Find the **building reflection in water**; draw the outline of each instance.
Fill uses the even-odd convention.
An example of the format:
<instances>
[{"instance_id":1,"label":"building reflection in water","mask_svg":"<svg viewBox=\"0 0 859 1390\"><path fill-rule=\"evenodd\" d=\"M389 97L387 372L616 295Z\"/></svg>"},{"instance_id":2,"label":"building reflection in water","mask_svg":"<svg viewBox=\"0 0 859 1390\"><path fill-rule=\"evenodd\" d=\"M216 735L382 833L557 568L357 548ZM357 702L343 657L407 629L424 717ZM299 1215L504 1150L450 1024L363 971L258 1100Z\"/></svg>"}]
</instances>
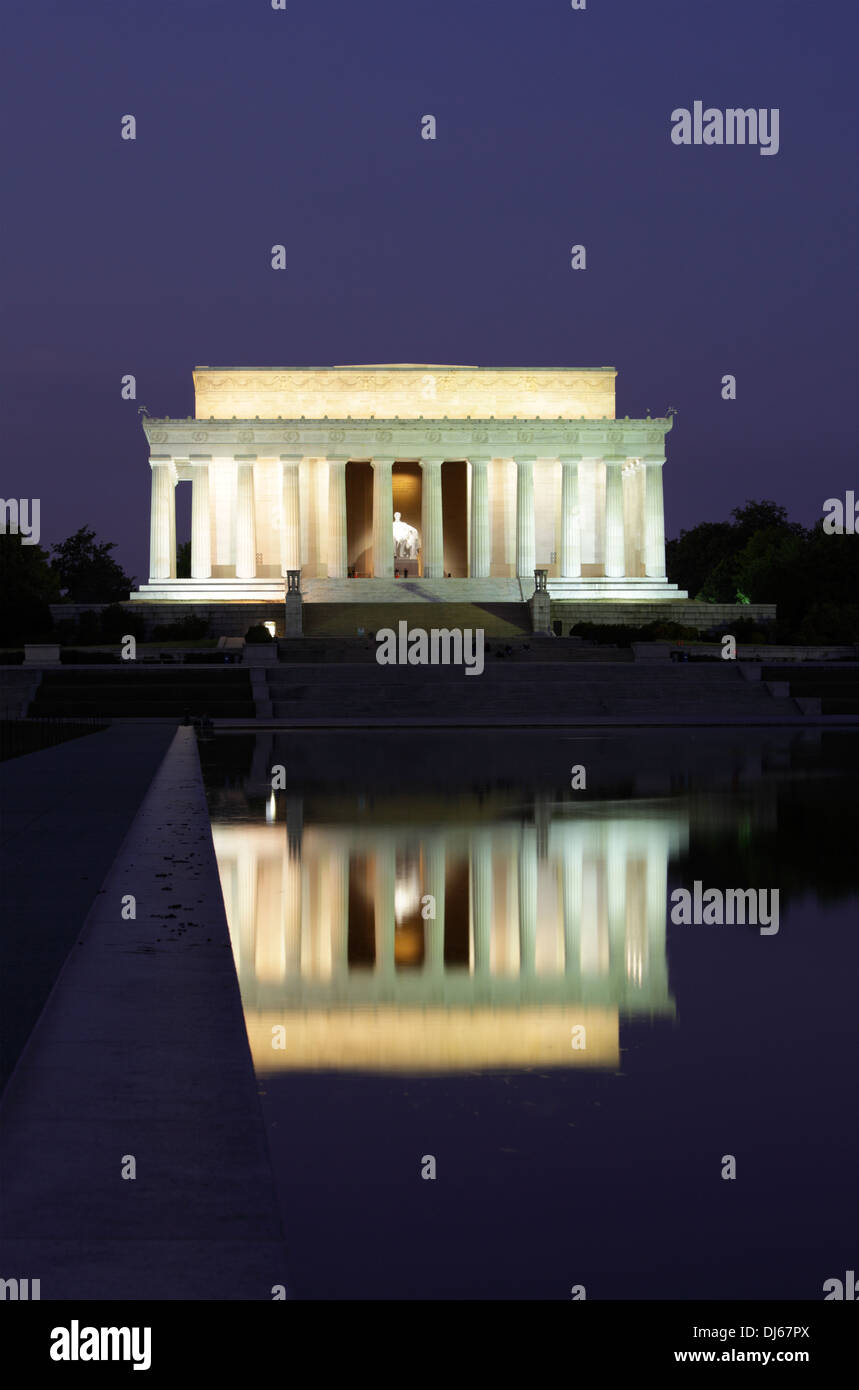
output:
<instances>
[{"instance_id":1,"label":"building reflection in water","mask_svg":"<svg viewBox=\"0 0 859 1390\"><path fill-rule=\"evenodd\" d=\"M449 804L442 826L433 807L422 816L420 800L374 804L372 818L359 813L344 823L306 816L301 798L282 793L265 807L265 824L213 824L214 841L255 1067L260 1074L281 1069L315 1069L443 1072L448 1070L530 1066L618 1066L620 1015L673 1015L666 974L667 863L688 844L688 813L676 802L592 802L581 808L516 803L516 814L466 795ZM572 1047L572 1030L585 1027L585 1048Z\"/></svg>"}]
</instances>

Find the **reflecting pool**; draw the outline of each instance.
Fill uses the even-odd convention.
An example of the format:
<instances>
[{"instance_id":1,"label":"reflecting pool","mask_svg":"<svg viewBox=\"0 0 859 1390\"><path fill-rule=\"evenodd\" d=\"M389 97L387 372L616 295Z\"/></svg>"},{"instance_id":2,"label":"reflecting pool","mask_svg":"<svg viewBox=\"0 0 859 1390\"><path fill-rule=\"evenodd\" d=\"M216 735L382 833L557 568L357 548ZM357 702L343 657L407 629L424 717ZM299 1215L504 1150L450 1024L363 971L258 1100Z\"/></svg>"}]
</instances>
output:
<instances>
[{"instance_id":1,"label":"reflecting pool","mask_svg":"<svg viewBox=\"0 0 859 1390\"><path fill-rule=\"evenodd\" d=\"M222 888L298 1298L569 1298L577 1285L591 1298L821 1298L823 1281L855 1265L853 1074L855 1056L856 886L850 817L859 739L848 732L731 730L502 733L412 731L381 735L362 731L221 736L200 745ZM764 936L754 925L674 924L671 894L698 881L706 888L779 891L778 930Z\"/></svg>"}]
</instances>

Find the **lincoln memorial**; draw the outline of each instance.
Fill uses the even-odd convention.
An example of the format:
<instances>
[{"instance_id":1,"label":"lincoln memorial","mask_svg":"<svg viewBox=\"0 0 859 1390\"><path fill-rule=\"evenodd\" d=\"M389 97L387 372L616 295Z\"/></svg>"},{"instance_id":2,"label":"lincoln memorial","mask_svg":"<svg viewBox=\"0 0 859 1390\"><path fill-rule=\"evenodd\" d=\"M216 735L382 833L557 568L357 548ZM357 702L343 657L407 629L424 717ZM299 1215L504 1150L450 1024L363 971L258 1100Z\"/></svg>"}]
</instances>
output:
<instances>
[{"instance_id":1,"label":"lincoln memorial","mask_svg":"<svg viewBox=\"0 0 859 1390\"><path fill-rule=\"evenodd\" d=\"M662 474L671 418L617 419L615 412L615 368L497 368L401 364L321 368L245 369L198 367L194 372L195 418L143 418L151 468L150 575L132 598L138 601L280 601L288 571L299 571L305 600L387 599L411 580L420 596L520 601L533 593L535 568L546 570L551 596L590 599L675 599L687 597L666 579ZM176 488L186 482L191 488L191 577L176 575Z\"/></svg>"}]
</instances>

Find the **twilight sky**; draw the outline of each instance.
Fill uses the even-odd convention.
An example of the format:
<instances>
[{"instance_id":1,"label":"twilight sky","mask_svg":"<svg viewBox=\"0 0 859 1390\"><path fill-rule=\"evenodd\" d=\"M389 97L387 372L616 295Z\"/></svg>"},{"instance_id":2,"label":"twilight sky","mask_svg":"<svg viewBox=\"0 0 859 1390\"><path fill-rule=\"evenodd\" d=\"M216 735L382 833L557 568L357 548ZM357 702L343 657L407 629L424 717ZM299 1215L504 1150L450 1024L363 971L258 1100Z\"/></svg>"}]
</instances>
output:
<instances>
[{"instance_id":1,"label":"twilight sky","mask_svg":"<svg viewBox=\"0 0 859 1390\"><path fill-rule=\"evenodd\" d=\"M6 133L2 359L4 434L3 496L41 498L43 546L86 524L119 545L117 559L141 580L148 566L149 467L136 407L175 416L193 413L192 366L315 365L397 361L618 367L618 415L678 410L665 472L667 532L722 516L747 497L773 496L806 525L855 482L853 410L856 397L856 62L859 10L854 0L595 0L576 12L567 0L286 0L286 11L252 0L9 0L4 25L3 127ZM755 147L677 147L669 140L673 108L779 107L780 152L763 157ZM120 400L120 377L137 376L138 400ZM287 270L270 269L272 244L286 244ZM570 269L572 244L587 246L587 270ZM721 377L737 376L737 401L721 400ZM421 116L436 116L437 140L420 139ZM137 118L137 141L119 138L123 115Z\"/></svg>"}]
</instances>

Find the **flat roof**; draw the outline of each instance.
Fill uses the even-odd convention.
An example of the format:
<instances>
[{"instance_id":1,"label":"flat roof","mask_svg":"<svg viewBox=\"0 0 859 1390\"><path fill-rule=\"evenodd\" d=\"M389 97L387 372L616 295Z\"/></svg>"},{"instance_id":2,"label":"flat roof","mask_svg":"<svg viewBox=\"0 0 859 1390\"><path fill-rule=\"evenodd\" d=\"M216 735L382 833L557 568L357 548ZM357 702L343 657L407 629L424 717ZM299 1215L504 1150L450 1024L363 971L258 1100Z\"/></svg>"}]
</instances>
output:
<instances>
[{"instance_id":1,"label":"flat roof","mask_svg":"<svg viewBox=\"0 0 859 1390\"><path fill-rule=\"evenodd\" d=\"M532 367L528 366L483 366L464 364L424 363L362 363L354 364L319 366L257 366L253 367L237 366L212 366L208 364L197 364L192 370L257 372L329 371L376 370L404 370L429 369L450 371L467 370L485 370L497 372L546 372L569 371L579 372L596 371L616 371L614 366L585 367L563 366Z\"/></svg>"}]
</instances>

